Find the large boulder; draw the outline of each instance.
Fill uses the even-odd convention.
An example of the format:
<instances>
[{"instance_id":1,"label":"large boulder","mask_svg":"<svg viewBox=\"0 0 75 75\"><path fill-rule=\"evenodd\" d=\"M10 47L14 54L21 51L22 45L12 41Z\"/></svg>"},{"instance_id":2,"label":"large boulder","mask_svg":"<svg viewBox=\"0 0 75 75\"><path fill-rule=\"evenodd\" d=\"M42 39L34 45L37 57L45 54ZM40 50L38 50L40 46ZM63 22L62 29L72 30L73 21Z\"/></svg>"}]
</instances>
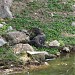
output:
<instances>
[{"instance_id":1,"label":"large boulder","mask_svg":"<svg viewBox=\"0 0 75 75\"><path fill-rule=\"evenodd\" d=\"M29 36L22 32L18 31L14 31L12 32L8 32L5 36L6 40L8 41L10 45L12 45L20 43L27 43L29 40Z\"/></svg>"},{"instance_id":2,"label":"large boulder","mask_svg":"<svg viewBox=\"0 0 75 75\"><path fill-rule=\"evenodd\" d=\"M28 44L23 44L19 43L21 44L16 44L13 48L14 53L19 54L23 52L32 51L34 51L33 47Z\"/></svg>"}]
</instances>

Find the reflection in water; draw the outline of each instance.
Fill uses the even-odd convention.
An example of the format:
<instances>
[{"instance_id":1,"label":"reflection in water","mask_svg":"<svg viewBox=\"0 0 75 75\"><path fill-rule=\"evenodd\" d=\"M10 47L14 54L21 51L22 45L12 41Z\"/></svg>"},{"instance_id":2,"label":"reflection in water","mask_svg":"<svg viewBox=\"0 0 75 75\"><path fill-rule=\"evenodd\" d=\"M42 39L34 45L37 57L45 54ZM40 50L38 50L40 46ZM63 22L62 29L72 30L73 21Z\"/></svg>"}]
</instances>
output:
<instances>
[{"instance_id":1,"label":"reflection in water","mask_svg":"<svg viewBox=\"0 0 75 75\"><path fill-rule=\"evenodd\" d=\"M66 54L68 55L63 55L59 58L58 58L55 60L49 61L50 66L48 68L40 70L39 69L31 71L26 73L12 74L13 75L75 75L75 71L74 73L75 69L75 54Z\"/></svg>"}]
</instances>

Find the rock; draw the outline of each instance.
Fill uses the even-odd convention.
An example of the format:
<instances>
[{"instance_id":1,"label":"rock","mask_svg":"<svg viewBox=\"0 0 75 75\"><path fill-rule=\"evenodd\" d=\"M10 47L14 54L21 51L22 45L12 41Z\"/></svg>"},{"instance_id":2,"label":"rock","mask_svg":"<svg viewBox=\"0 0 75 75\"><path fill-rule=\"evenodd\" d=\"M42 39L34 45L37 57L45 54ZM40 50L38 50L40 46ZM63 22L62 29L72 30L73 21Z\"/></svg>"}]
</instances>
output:
<instances>
[{"instance_id":1,"label":"rock","mask_svg":"<svg viewBox=\"0 0 75 75\"><path fill-rule=\"evenodd\" d=\"M3 24L0 24L0 28L4 27L3 26Z\"/></svg>"},{"instance_id":2,"label":"rock","mask_svg":"<svg viewBox=\"0 0 75 75\"><path fill-rule=\"evenodd\" d=\"M6 25L6 23L5 22L1 22L1 24Z\"/></svg>"},{"instance_id":3,"label":"rock","mask_svg":"<svg viewBox=\"0 0 75 75\"><path fill-rule=\"evenodd\" d=\"M25 3L33 2L34 1L38 1L36 0L25 0Z\"/></svg>"},{"instance_id":4,"label":"rock","mask_svg":"<svg viewBox=\"0 0 75 75\"><path fill-rule=\"evenodd\" d=\"M13 48L14 53L17 54L21 54L19 53L26 51L24 52L28 51L32 51L30 52L34 51L33 47L28 44L23 44L19 43L21 44L16 44Z\"/></svg>"},{"instance_id":5,"label":"rock","mask_svg":"<svg viewBox=\"0 0 75 75\"><path fill-rule=\"evenodd\" d=\"M0 17L3 18L13 18L12 15L11 10L10 12L10 8L12 4L12 1L14 0L0 0Z\"/></svg>"},{"instance_id":6,"label":"rock","mask_svg":"<svg viewBox=\"0 0 75 75\"><path fill-rule=\"evenodd\" d=\"M11 45L17 44L21 42L22 43L27 43L29 40L29 36L22 32L18 31L14 31L12 32L8 32L5 36L6 39L9 43Z\"/></svg>"},{"instance_id":7,"label":"rock","mask_svg":"<svg viewBox=\"0 0 75 75\"><path fill-rule=\"evenodd\" d=\"M32 59L37 61L40 62L40 63L45 61L45 55L48 55L48 53L44 51L36 51L30 52L32 51L27 51L27 53L30 57L31 56Z\"/></svg>"},{"instance_id":8,"label":"rock","mask_svg":"<svg viewBox=\"0 0 75 75\"><path fill-rule=\"evenodd\" d=\"M72 6L72 10L75 11L75 4L73 5Z\"/></svg>"},{"instance_id":9,"label":"rock","mask_svg":"<svg viewBox=\"0 0 75 75\"><path fill-rule=\"evenodd\" d=\"M19 59L24 63L22 64L26 64L28 60L29 62L31 60L30 57L27 56L27 54L24 54L22 57L21 55Z\"/></svg>"},{"instance_id":10,"label":"rock","mask_svg":"<svg viewBox=\"0 0 75 75\"><path fill-rule=\"evenodd\" d=\"M74 45L71 49L71 52L75 52L75 47Z\"/></svg>"},{"instance_id":11,"label":"rock","mask_svg":"<svg viewBox=\"0 0 75 75\"><path fill-rule=\"evenodd\" d=\"M27 51L28 54L33 55L40 54L49 55L48 52L44 51Z\"/></svg>"},{"instance_id":12,"label":"rock","mask_svg":"<svg viewBox=\"0 0 75 75\"><path fill-rule=\"evenodd\" d=\"M28 54L35 60L41 63L42 62L48 61L49 60L55 58L55 55L53 54L48 54L48 52L44 51L36 51L30 52L32 51L27 51L27 55Z\"/></svg>"},{"instance_id":13,"label":"rock","mask_svg":"<svg viewBox=\"0 0 75 75\"><path fill-rule=\"evenodd\" d=\"M75 26L75 22L72 22L72 26Z\"/></svg>"},{"instance_id":14,"label":"rock","mask_svg":"<svg viewBox=\"0 0 75 75\"><path fill-rule=\"evenodd\" d=\"M24 29L23 29L20 31L26 34L26 35L30 35L28 31Z\"/></svg>"},{"instance_id":15,"label":"rock","mask_svg":"<svg viewBox=\"0 0 75 75\"><path fill-rule=\"evenodd\" d=\"M0 46L2 46L6 44L7 43L4 39L0 37Z\"/></svg>"},{"instance_id":16,"label":"rock","mask_svg":"<svg viewBox=\"0 0 75 75\"><path fill-rule=\"evenodd\" d=\"M48 54L50 55L45 55L45 57L46 61L53 60L56 58L56 55L52 54Z\"/></svg>"},{"instance_id":17,"label":"rock","mask_svg":"<svg viewBox=\"0 0 75 75\"><path fill-rule=\"evenodd\" d=\"M70 51L69 47L64 47L62 50L62 52L66 53L70 52Z\"/></svg>"},{"instance_id":18,"label":"rock","mask_svg":"<svg viewBox=\"0 0 75 75\"><path fill-rule=\"evenodd\" d=\"M8 31L12 31L13 30L12 26L9 26L7 30Z\"/></svg>"},{"instance_id":19,"label":"rock","mask_svg":"<svg viewBox=\"0 0 75 75\"><path fill-rule=\"evenodd\" d=\"M47 62L43 63L47 66L49 66L49 64Z\"/></svg>"},{"instance_id":20,"label":"rock","mask_svg":"<svg viewBox=\"0 0 75 75\"><path fill-rule=\"evenodd\" d=\"M10 74L8 73L13 71L13 69L5 69L5 73L8 74Z\"/></svg>"},{"instance_id":21,"label":"rock","mask_svg":"<svg viewBox=\"0 0 75 75\"><path fill-rule=\"evenodd\" d=\"M54 13L51 13L52 18L54 15Z\"/></svg>"},{"instance_id":22,"label":"rock","mask_svg":"<svg viewBox=\"0 0 75 75\"><path fill-rule=\"evenodd\" d=\"M1 22L0 27L1 28L5 25L7 24L5 22Z\"/></svg>"},{"instance_id":23,"label":"rock","mask_svg":"<svg viewBox=\"0 0 75 75\"><path fill-rule=\"evenodd\" d=\"M50 41L49 46L55 46L59 47L60 45L60 43L56 40L55 40L51 42Z\"/></svg>"},{"instance_id":24,"label":"rock","mask_svg":"<svg viewBox=\"0 0 75 75\"><path fill-rule=\"evenodd\" d=\"M58 57L59 57L61 53L59 52L58 51L55 55Z\"/></svg>"}]
</instances>

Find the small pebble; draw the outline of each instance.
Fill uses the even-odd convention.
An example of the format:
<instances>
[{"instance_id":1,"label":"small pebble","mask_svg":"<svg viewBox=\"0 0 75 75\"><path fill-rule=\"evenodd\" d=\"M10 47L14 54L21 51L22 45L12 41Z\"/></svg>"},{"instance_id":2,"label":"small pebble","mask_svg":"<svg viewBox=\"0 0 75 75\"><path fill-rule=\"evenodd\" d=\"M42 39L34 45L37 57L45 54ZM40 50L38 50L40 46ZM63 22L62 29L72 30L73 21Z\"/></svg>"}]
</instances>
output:
<instances>
[{"instance_id":1,"label":"small pebble","mask_svg":"<svg viewBox=\"0 0 75 75\"><path fill-rule=\"evenodd\" d=\"M75 22L72 22L72 26L75 26Z\"/></svg>"},{"instance_id":2,"label":"small pebble","mask_svg":"<svg viewBox=\"0 0 75 75\"><path fill-rule=\"evenodd\" d=\"M3 24L0 24L0 28L4 27L3 26Z\"/></svg>"},{"instance_id":3,"label":"small pebble","mask_svg":"<svg viewBox=\"0 0 75 75\"><path fill-rule=\"evenodd\" d=\"M8 31L12 31L13 30L12 26L9 26L7 30Z\"/></svg>"}]
</instances>

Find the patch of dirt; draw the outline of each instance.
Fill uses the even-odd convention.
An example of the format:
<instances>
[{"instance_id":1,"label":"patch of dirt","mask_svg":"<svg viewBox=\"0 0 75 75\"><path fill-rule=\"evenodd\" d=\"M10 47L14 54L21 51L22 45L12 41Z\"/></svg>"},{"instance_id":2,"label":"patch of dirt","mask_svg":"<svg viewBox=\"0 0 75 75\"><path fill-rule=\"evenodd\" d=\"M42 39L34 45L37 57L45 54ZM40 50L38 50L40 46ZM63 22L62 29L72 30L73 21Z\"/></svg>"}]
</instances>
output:
<instances>
[{"instance_id":1,"label":"patch of dirt","mask_svg":"<svg viewBox=\"0 0 75 75\"><path fill-rule=\"evenodd\" d=\"M33 10L32 11L32 7L31 6L27 6L28 3L27 0L23 0L19 1L14 1L12 6L12 10L11 8L13 14L19 14L23 16L23 14L27 14L23 17L30 17L36 20L38 20L45 23L49 23L54 21L58 19L52 17L54 16L58 16L58 17L62 16L64 18L68 16L68 15L75 16L75 12L66 12L62 11L64 12L59 12L57 11L53 12L48 9L48 6L47 8L43 7ZM36 1L40 1L38 2L43 3L47 5L48 0L35 0ZM63 20L61 17L61 22ZM33 0L33 1L34 1L34 0Z\"/></svg>"},{"instance_id":2,"label":"patch of dirt","mask_svg":"<svg viewBox=\"0 0 75 75\"><path fill-rule=\"evenodd\" d=\"M11 8L13 14L17 13L21 13L24 8L25 10L26 5L27 4L19 1L18 3L18 1L14 1Z\"/></svg>"}]
</instances>

